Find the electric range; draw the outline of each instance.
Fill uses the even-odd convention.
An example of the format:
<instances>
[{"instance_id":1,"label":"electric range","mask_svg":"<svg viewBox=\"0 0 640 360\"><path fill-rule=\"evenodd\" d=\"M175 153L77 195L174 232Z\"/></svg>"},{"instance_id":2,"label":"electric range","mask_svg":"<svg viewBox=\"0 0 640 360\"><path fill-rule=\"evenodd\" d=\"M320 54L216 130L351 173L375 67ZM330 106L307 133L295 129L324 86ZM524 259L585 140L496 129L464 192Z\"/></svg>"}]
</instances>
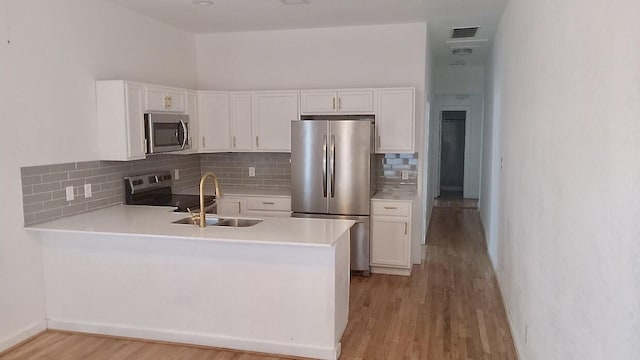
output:
<instances>
[{"instance_id":1,"label":"electric range","mask_svg":"<svg viewBox=\"0 0 640 360\"><path fill-rule=\"evenodd\" d=\"M199 211L200 204L198 195L174 194L171 187L173 182L172 176L169 171L160 171L151 173L133 176L124 177L125 187L125 204L130 205L167 206L176 207L176 212L185 212L190 211L195 212ZM215 196L205 196L205 207L208 212L215 212Z\"/></svg>"}]
</instances>

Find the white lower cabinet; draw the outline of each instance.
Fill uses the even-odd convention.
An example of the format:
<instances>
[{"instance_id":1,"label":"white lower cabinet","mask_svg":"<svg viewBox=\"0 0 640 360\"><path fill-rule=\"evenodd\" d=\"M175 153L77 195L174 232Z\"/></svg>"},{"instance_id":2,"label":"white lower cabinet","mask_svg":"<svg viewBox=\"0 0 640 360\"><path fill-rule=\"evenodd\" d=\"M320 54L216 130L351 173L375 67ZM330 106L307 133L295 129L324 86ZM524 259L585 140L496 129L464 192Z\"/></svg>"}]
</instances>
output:
<instances>
[{"instance_id":1,"label":"white lower cabinet","mask_svg":"<svg viewBox=\"0 0 640 360\"><path fill-rule=\"evenodd\" d=\"M229 216L246 216L261 217L265 216L270 217L291 217L291 198L287 196L235 196L237 195L229 196L224 195L218 202L217 214Z\"/></svg>"},{"instance_id":2,"label":"white lower cabinet","mask_svg":"<svg viewBox=\"0 0 640 360\"><path fill-rule=\"evenodd\" d=\"M411 257L411 202L380 200L372 200L371 233L371 272L398 275L410 275L412 266Z\"/></svg>"}]
</instances>

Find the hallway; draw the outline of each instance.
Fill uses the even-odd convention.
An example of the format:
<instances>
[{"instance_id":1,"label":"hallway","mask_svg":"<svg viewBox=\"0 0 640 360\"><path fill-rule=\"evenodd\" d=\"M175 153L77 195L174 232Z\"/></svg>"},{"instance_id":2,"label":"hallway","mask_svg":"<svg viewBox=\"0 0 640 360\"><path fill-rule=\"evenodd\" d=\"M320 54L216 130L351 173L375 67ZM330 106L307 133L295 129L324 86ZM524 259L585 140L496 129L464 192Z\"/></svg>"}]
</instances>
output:
<instances>
[{"instance_id":1,"label":"hallway","mask_svg":"<svg viewBox=\"0 0 640 360\"><path fill-rule=\"evenodd\" d=\"M434 208L423 264L414 268L411 278L383 275L373 275L367 278L353 277L351 289L350 319L342 341L342 360L411 359L446 360L452 359L516 359L513 343L491 265L487 255L477 209ZM0 357L0 360L29 359L62 359L69 360L92 359L247 359L276 359L277 357L220 350L55 332L48 332Z\"/></svg>"}]
</instances>

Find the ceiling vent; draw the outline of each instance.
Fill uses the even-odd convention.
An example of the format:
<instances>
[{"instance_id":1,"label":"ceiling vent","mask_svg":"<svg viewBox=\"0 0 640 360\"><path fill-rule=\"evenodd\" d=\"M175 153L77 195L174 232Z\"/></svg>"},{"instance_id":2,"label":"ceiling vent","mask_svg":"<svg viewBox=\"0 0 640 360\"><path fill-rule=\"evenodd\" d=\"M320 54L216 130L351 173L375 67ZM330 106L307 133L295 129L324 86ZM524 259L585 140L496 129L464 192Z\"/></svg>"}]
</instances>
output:
<instances>
[{"instance_id":1,"label":"ceiling vent","mask_svg":"<svg viewBox=\"0 0 640 360\"><path fill-rule=\"evenodd\" d=\"M451 34L451 39L470 38L475 37L479 28L480 27L463 27L461 28L453 28Z\"/></svg>"}]
</instances>

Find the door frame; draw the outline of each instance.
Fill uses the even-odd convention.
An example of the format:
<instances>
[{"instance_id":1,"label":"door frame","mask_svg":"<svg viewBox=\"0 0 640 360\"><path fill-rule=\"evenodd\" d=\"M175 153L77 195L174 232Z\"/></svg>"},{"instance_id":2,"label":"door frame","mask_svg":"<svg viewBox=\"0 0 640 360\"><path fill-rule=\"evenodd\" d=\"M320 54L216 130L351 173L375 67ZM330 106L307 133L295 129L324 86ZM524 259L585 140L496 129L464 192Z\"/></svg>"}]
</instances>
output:
<instances>
[{"instance_id":1,"label":"door frame","mask_svg":"<svg viewBox=\"0 0 640 360\"><path fill-rule=\"evenodd\" d=\"M435 192L434 197L436 198L440 196L441 161L441 142L442 132L443 112L448 111L465 111L465 138L464 143L465 147L464 152L464 165L463 188L463 198L466 195L464 191L467 180L467 163L469 155L469 140L470 142L469 134L471 130L470 123L471 106L467 105L445 105L438 108L437 125L437 131L438 135L436 141L436 159L437 159L435 175L433 180L434 182Z\"/></svg>"}]
</instances>

